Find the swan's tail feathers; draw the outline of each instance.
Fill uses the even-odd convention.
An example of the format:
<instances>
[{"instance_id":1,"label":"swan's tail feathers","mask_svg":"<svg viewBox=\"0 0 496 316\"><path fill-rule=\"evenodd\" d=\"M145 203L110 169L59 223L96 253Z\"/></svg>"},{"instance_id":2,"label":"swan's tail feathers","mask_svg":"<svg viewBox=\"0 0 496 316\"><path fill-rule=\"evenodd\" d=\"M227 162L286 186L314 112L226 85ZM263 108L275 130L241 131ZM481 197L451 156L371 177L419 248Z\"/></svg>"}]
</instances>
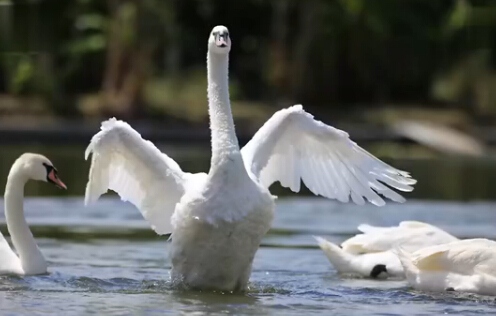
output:
<instances>
[{"instance_id":1,"label":"swan's tail feathers","mask_svg":"<svg viewBox=\"0 0 496 316\"><path fill-rule=\"evenodd\" d=\"M407 252L405 249L400 246L395 246L392 250L395 255L397 256L400 261L402 265L406 275L409 276L407 275L417 274L419 271L418 267L414 264L413 259L411 253Z\"/></svg>"},{"instance_id":2,"label":"swan's tail feathers","mask_svg":"<svg viewBox=\"0 0 496 316\"><path fill-rule=\"evenodd\" d=\"M337 271L339 273L351 273L355 271L352 268L352 262L354 258L354 255L346 252L337 245L328 241L322 237L314 236L319 246L325 254L328 259Z\"/></svg>"}]
</instances>

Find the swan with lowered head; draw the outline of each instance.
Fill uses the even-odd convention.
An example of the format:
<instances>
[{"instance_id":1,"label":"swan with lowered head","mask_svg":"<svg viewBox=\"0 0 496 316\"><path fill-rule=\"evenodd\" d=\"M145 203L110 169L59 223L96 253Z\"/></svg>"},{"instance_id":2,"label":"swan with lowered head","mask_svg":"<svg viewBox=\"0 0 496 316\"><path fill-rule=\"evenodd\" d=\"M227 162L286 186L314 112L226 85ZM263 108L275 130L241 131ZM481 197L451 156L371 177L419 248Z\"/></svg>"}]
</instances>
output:
<instances>
[{"instance_id":1,"label":"swan with lowered head","mask_svg":"<svg viewBox=\"0 0 496 316\"><path fill-rule=\"evenodd\" d=\"M65 184L58 177L57 170L47 158L39 154L25 153L16 160L10 170L7 181L4 197L6 222L14 246L19 256L15 254L1 233L0 234L0 274L32 275L43 274L47 272L47 265L43 255L39 249L28 226L25 219L23 206L24 186L30 180L49 182L63 189L67 189Z\"/></svg>"},{"instance_id":2,"label":"swan with lowered head","mask_svg":"<svg viewBox=\"0 0 496 316\"><path fill-rule=\"evenodd\" d=\"M315 237L320 247L324 252L329 261L340 274L355 275L362 277L379 278L386 278L391 277L400 278L404 278L405 274L402 266L396 254L392 251L395 247L399 246L410 251L414 251L428 246L442 244L458 240L457 238L437 227L424 222L414 221L402 221L398 226L386 227L379 227L366 224L359 225L358 228L362 233L350 238L342 243L341 247L328 241L321 237Z\"/></svg>"},{"instance_id":3,"label":"swan with lowered head","mask_svg":"<svg viewBox=\"0 0 496 316\"><path fill-rule=\"evenodd\" d=\"M101 130L92 139L86 151L86 157L93 154L86 191L85 202L89 203L96 200L109 189L117 192L122 199L133 203L158 234L171 233L170 255L172 263L172 281L190 288L232 291L246 289L251 272L253 259L263 237L270 227L274 216L275 197L269 193L269 186L277 181L295 192L299 192L301 179L314 194L346 202L351 198L355 203L363 205L366 199L377 206L385 203L380 194L394 201L403 202L404 198L385 184L402 191L411 191L415 181L406 172L400 171L384 163L361 148L349 139L348 134L316 120L299 105L278 111L260 129L243 149L239 148L230 107L228 80L228 60L231 42L228 30L225 26L216 26L209 35L207 61L208 85L207 89L210 121L212 153L209 173L185 173L174 160L162 153L150 142L142 139L141 135L124 122L112 119L102 123Z\"/></svg>"},{"instance_id":4,"label":"swan with lowered head","mask_svg":"<svg viewBox=\"0 0 496 316\"><path fill-rule=\"evenodd\" d=\"M408 283L414 288L418 290L437 292L451 291L472 293L476 294L496 296L496 241L480 238L478 239L469 239L456 241L445 244L426 247L418 250L412 253L400 247L393 249L399 258L404 269Z\"/></svg>"}]
</instances>

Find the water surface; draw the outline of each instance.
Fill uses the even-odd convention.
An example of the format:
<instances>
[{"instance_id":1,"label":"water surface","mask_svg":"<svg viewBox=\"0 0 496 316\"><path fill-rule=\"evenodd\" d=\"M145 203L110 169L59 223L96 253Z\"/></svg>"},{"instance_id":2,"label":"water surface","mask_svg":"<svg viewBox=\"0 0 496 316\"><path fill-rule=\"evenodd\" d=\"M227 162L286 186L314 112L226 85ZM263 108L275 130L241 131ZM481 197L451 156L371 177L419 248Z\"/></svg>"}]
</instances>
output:
<instances>
[{"instance_id":1,"label":"water surface","mask_svg":"<svg viewBox=\"0 0 496 316\"><path fill-rule=\"evenodd\" d=\"M495 239L496 204L488 202L470 203L413 200L404 205L390 204L382 208L370 206L362 207L338 203L318 198L281 198L278 202L274 228L264 239L255 259L249 292L245 295L180 291L173 289L168 281L170 265L167 255L168 244L165 237L159 237L151 233L138 211L131 205L110 197L88 208L83 207L82 198L28 198L25 204L26 214L41 248L50 265L50 275L25 277L0 277L0 303L2 315L75 315L97 314L104 315L220 315L224 314L251 315L430 315L450 314L469 315L492 313L496 310L494 298L473 295L421 293L410 289L405 281L377 281L339 277L331 267L323 253L318 249L311 235L321 235L337 243L356 233L356 226L364 222L380 225L394 225L403 220L423 220L439 226L462 238L482 236ZM0 222L4 220L2 211Z\"/></svg>"},{"instance_id":2,"label":"water surface","mask_svg":"<svg viewBox=\"0 0 496 316\"><path fill-rule=\"evenodd\" d=\"M441 156L431 159L393 159L381 156L381 145L364 147L396 168L409 171L418 182L413 192L407 195L408 198L425 199L466 201L475 200L493 200L496 196L496 159L492 158L483 159L471 158L461 158ZM26 189L28 195L66 196L64 195L79 196L84 195L90 162L84 160L85 145L78 144L72 145L0 145L0 187L4 187L7 175L12 164L18 156L25 152L36 152L46 155L54 164L58 168L60 176L69 187L67 192L57 190L42 183L29 183ZM163 151L178 162L182 169L189 172L207 172L210 164L210 149L208 143L203 146L175 146L163 144L156 145ZM283 189L276 183L271 188L272 193L280 196L293 195L289 190ZM312 194L302 186L302 190L298 196ZM408 157L408 147L399 150L405 151L401 156Z\"/></svg>"},{"instance_id":3,"label":"water surface","mask_svg":"<svg viewBox=\"0 0 496 316\"><path fill-rule=\"evenodd\" d=\"M113 315L219 315L223 314L254 315L424 315L455 314L466 315L492 313L496 308L493 298L472 295L423 293L412 290L404 281L376 281L338 277L311 236L320 235L338 243L354 234L358 224L395 225L402 220L421 220L440 226L460 238L483 237L495 239L496 203L491 202L496 195L496 164L490 159L449 159L443 158L420 160L406 159L386 160L396 167L410 171L419 182L404 205L390 204L382 208L370 206L360 207L307 196L309 192L304 190L297 196L275 185L270 190L281 197L277 202L277 211L274 227L266 237L255 258L249 292L243 295L179 291L172 288L169 282L170 263L167 256L167 237L161 237L152 232L135 207L110 195L86 209L82 201L89 165L83 156L85 147L80 145L66 146L0 146L0 186L4 186L10 165L23 152L38 152L47 155L57 167L61 177L70 189L66 192L46 184L30 182L26 188L27 199L25 205L28 221L50 265L50 274L44 276L20 277L0 277L0 309L2 315L81 315L90 314ZM177 161L185 171L208 171L210 152L208 147L193 148L161 145L161 149ZM6 234L3 210L0 214L0 230Z\"/></svg>"}]
</instances>

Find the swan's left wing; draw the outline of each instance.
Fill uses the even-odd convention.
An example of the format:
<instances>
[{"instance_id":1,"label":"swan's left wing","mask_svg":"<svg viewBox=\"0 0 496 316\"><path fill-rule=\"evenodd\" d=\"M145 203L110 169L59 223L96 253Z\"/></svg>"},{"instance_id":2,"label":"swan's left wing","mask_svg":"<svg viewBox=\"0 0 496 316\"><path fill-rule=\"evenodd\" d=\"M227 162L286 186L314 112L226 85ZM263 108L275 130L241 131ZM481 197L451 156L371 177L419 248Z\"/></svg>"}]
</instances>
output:
<instances>
[{"instance_id":1,"label":"swan's left wing","mask_svg":"<svg viewBox=\"0 0 496 316\"><path fill-rule=\"evenodd\" d=\"M283 187L288 187L295 192L300 192L300 179L314 194L348 203L350 197L356 204L363 205L366 199L373 204L380 206L386 204L378 193L396 202L405 202L404 198L388 186L407 192L412 191L416 181L410 177L409 173L395 169L372 155L350 140L348 134L314 119L312 115L304 111L300 104L289 108L278 111L265 123L246 146L241 151L246 168L267 188L276 181L280 182Z\"/></svg>"},{"instance_id":2,"label":"swan's left wing","mask_svg":"<svg viewBox=\"0 0 496 316\"><path fill-rule=\"evenodd\" d=\"M411 254L412 262L415 266L421 270L428 271L449 271L463 274L484 273L491 275L496 276L496 271L494 267L496 266L496 242L485 239L470 239L468 240L462 240L440 245L423 248Z\"/></svg>"},{"instance_id":3,"label":"swan's left wing","mask_svg":"<svg viewBox=\"0 0 496 316\"><path fill-rule=\"evenodd\" d=\"M136 206L157 234L172 233L171 219L176 205L185 192L186 181L194 175L184 173L173 159L164 154L149 141L143 139L140 134L125 122L111 119L102 123L101 131L94 135L86 151L86 159L92 154L91 164L85 197L85 204L95 201L109 189L118 193L122 200L130 202Z\"/></svg>"}]
</instances>

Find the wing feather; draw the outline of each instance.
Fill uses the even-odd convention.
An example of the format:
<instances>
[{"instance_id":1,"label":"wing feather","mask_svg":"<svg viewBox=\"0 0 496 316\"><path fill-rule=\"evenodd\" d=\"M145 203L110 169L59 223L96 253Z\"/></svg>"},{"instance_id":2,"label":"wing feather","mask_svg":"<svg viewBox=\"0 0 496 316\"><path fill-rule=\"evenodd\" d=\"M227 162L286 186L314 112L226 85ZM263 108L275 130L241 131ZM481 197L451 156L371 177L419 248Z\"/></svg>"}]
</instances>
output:
<instances>
[{"instance_id":1,"label":"wing feather","mask_svg":"<svg viewBox=\"0 0 496 316\"><path fill-rule=\"evenodd\" d=\"M92 154L90 171L85 196L85 205L93 202L109 190L115 191L123 201L129 201L139 209L143 216L150 224L152 228L159 234L171 233L172 229L170 219L175 209L176 204L184 193L184 174L176 163L170 158L164 154L149 141L143 139L139 133L126 123L113 118L102 123L101 131L94 135L85 153L86 160Z\"/></svg>"},{"instance_id":2,"label":"wing feather","mask_svg":"<svg viewBox=\"0 0 496 316\"><path fill-rule=\"evenodd\" d=\"M418 269L431 271L436 270L455 272L462 274L485 273L494 276L496 275L494 268L496 264L496 242L485 239L470 239L468 240L460 240L445 244L433 246L421 249L411 254L413 263Z\"/></svg>"},{"instance_id":3,"label":"wing feather","mask_svg":"<svg viewBox=\"0 0 496 316\"><path fill-rule=\"evenodd\" d=\"M449 243L459 239L439 228L426 223L411 221L402 221L398 226L386 227L373 226L366 224L362 224L358 226L358 230L363 234L358 234L348 239L341 244L342 248L346 251L354 253L363 253L392 250L394 246L400 245L410 251L414 251L421 248L433 245Z\"/></svg>"},{"instance_id":4,"label":"wing feather","mask_svg":"<svg viewBox=\"0 0 496 316\"><path fill-rule=\"evenodd\" d=\"M380 195L396 202L405 202L404 198L391 188L406 192L412 191L416 181L410 177L409 173L394 168L383 162L366 151L349 139L349 135L345 132L334 128L314 119L312 115L304 111L301 105L297 105L276 112L254 136L252 140L242 149L242 153L246 168L267 188L278 180L283 187L287 187L297 193L300 189L300 180L304 183L312 193L343 202L349 202L350 196L354 203L361 205L365 203L365 199L371 203L380 206L386 204Z\"/></svg>"}]
</instances>

